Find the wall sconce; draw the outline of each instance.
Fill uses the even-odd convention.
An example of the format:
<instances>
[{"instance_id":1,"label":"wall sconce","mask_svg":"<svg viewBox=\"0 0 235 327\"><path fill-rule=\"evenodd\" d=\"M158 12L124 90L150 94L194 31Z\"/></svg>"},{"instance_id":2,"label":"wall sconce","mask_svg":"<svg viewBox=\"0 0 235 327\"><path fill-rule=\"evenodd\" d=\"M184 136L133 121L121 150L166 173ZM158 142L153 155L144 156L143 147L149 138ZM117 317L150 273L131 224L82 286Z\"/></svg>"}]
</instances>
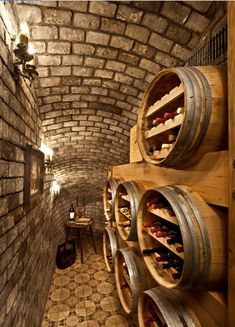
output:
<instances>
[{"instance_id":1,"label":"wall sconce","mask_svg":"<svg viewBox=\"0 0 235 327\"><path fill-rule=\"evenodd\" d=\"M60 192L61 186L56 182L58 181L53 181L51 189L52 194L53 194L55 200L57 198Z\"/></svg>"},{"instance_id":2,"label":"wall sconce","mask_svg":"<svg viewBox=\"0 0 235 327\"><path fill-rule=\"evenodd\" d=\"M36 70L34 52L35 54L35 51L32 46L33 45L28 44L29 29L27 23L26 24L25 22L20 24L20 31L16 39L16 47L13 51L18 61L14 62L14 66L15 78L17 80L19 80L19 76L23 76L31 81L35 79L35 78L39 76L39 74Z\"/></svg>"},{"instance_id":3,"label":"wall sconce","mask_svg":"<svg viewBox=\"0 0 235 327\"><path fill-rule=\"evenodd\" d=\"M41 145L40 150L44 153L45 157L45 166L47 171L49 172L51 169L53 165L52 157L53 155L53 150L47 146L47 145L42 142L41 141Z\"/></svg>"}]
</instances>

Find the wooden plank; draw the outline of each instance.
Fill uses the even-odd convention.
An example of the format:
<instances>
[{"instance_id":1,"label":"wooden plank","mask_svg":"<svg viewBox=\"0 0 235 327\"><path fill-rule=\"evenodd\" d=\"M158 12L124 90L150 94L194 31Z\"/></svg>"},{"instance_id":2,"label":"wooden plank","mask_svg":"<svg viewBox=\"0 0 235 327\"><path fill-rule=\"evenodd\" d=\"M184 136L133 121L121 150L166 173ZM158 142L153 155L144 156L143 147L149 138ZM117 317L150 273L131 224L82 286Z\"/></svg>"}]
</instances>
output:
<instances>
[{"instance_id":1,"label":"wooden plank","mask_svg":"<svg viewBox=\"0 0 235 327\"><path fill-rule=\"evenodd\" d=\"M234 311L235 303L235 199L233 199L232 194L235 194L235 169L233 168L234 164L235 156L235 103L234 99L235 89L235 82L234 78L235 74L235 2L228 2L228 106L229 114L228 112L229 124L229 158L230 178L229 201L229 225L228 264L228 327L235 327L235 309Z\"/></svg>"},{"instance_id":2,"label":"wooden plank","mask_svg":"<svg viewBox=\"0 0 235 327\"><path fill-rule=\"evenodd\" d=\"M190 292L192 297L199 303L201 307L205 308L205 310L209 315L213 317L217 324L222 327L227 326L227 296L224 292L208 291L204 291L200 290L202 291L192 291Z\"/></svg>"},{"instance_id":3,"label":"wooden plank","mask_svg":"<svg viewBox=\"0 0 235 327\"><path fill-rule=\"evenodd\" d=\"M174 224L178 225L178 221L176 217L177 216L170 216L167 209L164 208L160 209L153 209L149 208L148 211L153 214L158 216L159 217L160 217Z\"/></svg>"},{"instance_id":4,"label":"wooden plank","mask_svg":"<svg viewBox=\"0 0 235 327\"><path fill-rule=\"evenodd\" d=\"M226 306L222 305L215 297L211 296L211 292L205 291L191 291L173 290L176 292L177 296L181 298L184 302L187 307L187 310L193 310L202 327L227 327L226 318ZM196 294L199 292L200 296Z\"/></svg>"},{"instance_id":5,"label":"wooden plank","mask_svg":"<svg viewBox=\"0 0 235 327\"><path fill-rule=\"evenodd\" d=\"M174 119L169 119L163 124L161 124L155 127L151 128L151 130L145 132L145 138L148 139L158 135L181 125L183 121L184 115L182 114L177 114Z\"/></svg>"},{"instance_id":6,"label":"wooden plank","mask_svg":"<svg viewBox=\"0 0 235 327\"><path fill-rule=\"evenodd\" d=\"M143 159L138 145L137 138L137 125L136 125L130 129L130 163L136 162L140 162L144 160Z\"/></svg>"},{"instance_id":7,"label":"wooden plank","mask_svg":"<svg viewBox=\"0 0 235 327\"><path fill-rule=\"evenodd\" d=\"M162 244L166 247L171 251L182 259L184 260L184 253L180 253L176 251L176 247L178 246L182 246L182 244L178 244L178 243L170 245L167 243L167 239L169 239L169 237L157 237L152 233L151 233L149 229L148 231L146 228L146 232L157 241Z\"/></svg>"},{"instance_id":8,"label":"wooden plank","mask_svg":"<svg viewBox=\"0 0 235 327\"><path fill-rule=\"evenodd\" d=\"M112 167L112 174L113 178L121 178L126 181L137 180L154 181L159 186L163 186L173 184L179 184L189 186L191 187L203 197L205 201L211 204L228 207L229 174L228 173L228 151L207 153L198 164L183 170L177 170L153 165L145 163L120 165ZM235 240L235 224L233 236ZM234 255L234 270L235 268L235 253Z\"/></svg>"},{"instance_id":9,"label":"wooden plank","mask_svg":"<svg viewBox=\"0 0 235 327\"><path fill-rule=\"evenodd\" d=\"M168 104L175 100L184 93L184 89L182 84L180 84L180 85L171 90L169 93L164 96L159 100L152 105L149 109L146 115L146 118L154 114Z\"/></svg>"}]
</instances>

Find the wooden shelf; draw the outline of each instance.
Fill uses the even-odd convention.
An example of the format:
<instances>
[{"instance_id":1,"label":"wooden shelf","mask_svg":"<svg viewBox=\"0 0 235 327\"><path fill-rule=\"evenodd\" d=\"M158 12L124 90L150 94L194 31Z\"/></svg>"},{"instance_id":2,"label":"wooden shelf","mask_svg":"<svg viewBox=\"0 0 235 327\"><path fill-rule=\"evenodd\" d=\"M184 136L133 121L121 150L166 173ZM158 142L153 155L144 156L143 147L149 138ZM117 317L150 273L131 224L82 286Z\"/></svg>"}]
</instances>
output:
<instances>
[{"instance_id":1,"label":"wooden shelf","mask_svg":"<svg viewBox=\"0 0 235 327\"><path fill-rule=\"evenodd\" d=\"M182 84L180 84L180 85L171 90L171 91L156 102L151 106L150 106L146 115L146 119L160 110L167 105L174 101L178 98L184 94L184 89Z\"/></svg>"},{"instance_id":2,"label":"wooden shelf","mask_svg":"<svg viewBox=\"0 0 235 327\"><path fill-rule=\"evenodd\" d=\"M176 217L177 216L171 216L168 214L167 209L164 208L160 209L150 209L149 207L148 211L153 214L174 224L178 225L178 221Z\"/></svg>"},{"instance_id":3,"label":"wooden shelf","mask_svg":"<svg viewBox=\"0 0 235 327\"><path fill-rule=\"evenodd\" d=\"M120 211L120 213L128 219L131 220L131 217L129 217L124 213Z\"/></svg>"},{"instance_id":4,"label":"wooden shelf","mask_svg":"<svg viewBox=\"0 0 235 327\"><path fill-rule=\"evenodd\" d=\"M155 161L157 159L159 160L165 158L167 156L168 156L172 149L173 145L168 149L164 149L157 151L159 150L154 151L154 152L152 156L152 157Z\"/></svg>"},{"instance_id":5,"label":"wooden shelf","mask_svg":"<svg viewBox=\"0 0 235 327\"><path fill-rule=\"evenodd\" d=\"M182 124L184 116L184 114L179 114L175 116L174 119L170 119L166 120L166 122L150 129L150 130L145 132L145 138L148 139L153 137L157 135L165 132L169 130L179 126Z\"/></svg>"},{"instance_id":6,"label":"wooden shelf","mask_svg":"<svg viewBox=\"0 0 235 327\"><path fill-rule=\"evenodd\" d=\"M146 230L148 234L160 243L166 247L172 252L182 259L184 260L184 253L179 253L176 251L176 247L178 246L182 246L182 245L177 243L175 244L170 245L167 243L167 239L170 239L166 237L157 237L150 232L150 229L146 229L148 228L144 229Z\"/></svg>"},{"instance_id":7,"label":"wooden shelf","mask_svg":"<svg viewBox=\"0 0 235 327\"><path fill-rule=\"evenodd\" d=\"M122 274L125 280L129 286L131 288L129 275L123 270L125 269L122 269Z\"/></svg>"},{"instance_id":8,"label":"wooden shelf","mask_svg":"<svg viewBox=\"0 0 235 327\"><path fill-rule=\"evenodd\" d=\"M129 196L127 195L121 195L121 198L129 202L130 200L129 201Z\"/></svg>"}]
</instances>

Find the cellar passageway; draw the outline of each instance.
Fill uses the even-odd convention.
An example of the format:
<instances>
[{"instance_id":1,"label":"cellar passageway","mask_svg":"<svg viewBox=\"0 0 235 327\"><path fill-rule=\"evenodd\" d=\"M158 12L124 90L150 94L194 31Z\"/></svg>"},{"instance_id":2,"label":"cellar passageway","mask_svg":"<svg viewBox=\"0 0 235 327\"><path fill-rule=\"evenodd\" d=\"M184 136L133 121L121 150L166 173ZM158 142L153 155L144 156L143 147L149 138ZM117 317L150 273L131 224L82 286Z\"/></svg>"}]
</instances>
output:
<instances>
[{"instance_id":1,"label":"cellar passageway","mask_svg":"<svg viewBox=\"0 0 235 327\"><path fill-rule=\"evenodd\" d=\"M129 162L129 132L131 127L136 124L137 116L144 90L155 74L165 67L182 66L190 57L202 37L225 12L221 4L213 2L147 2L137 1L115 2L64 1L32 2L25 1L16 6L19 17L23 17L30 25L32 43L37 51L39 78L35 85L42 124L42 130L46 143L54 152L54 172L56 180L69 192L69 198L79 194L79 201L85 199L88 212L98 220L103 214L101 194L109 166Z\"/></svg>"},{"instance_id":2,"label":"cellar passageway","mask_svg":"<svg viewBox=\"0 0 235 327\"><path fill-rule=\"evenodd\" d=\"M136 124L138 112L147 86L162 68L184 66L197 49L206 44L211 35L219 30L221 22L226 20L226 2L220 1L31 1L0 1L0 259L0 327L39 327L42 321L49 288L52 284L44 321L45 326L61 326L57 316L61 310L53 311L58 299L62 299L66 314L64 326L72 326L74 312L79 311L78 317L81 327L85 326L85 321L97 319L97 324L104 315L112 326L116 316L122 315L118 306L112 312L107 309L107 298L116 297L112 281L107 281L100 252L97 256L88 250L85 264L90 272L94 270L94 275L88 273L89 282L76 278L74 273L85 267L78 262L64 273L56 271L51 285L51 277L54 272L57 247L65 239L64 222L68 218L71 202L79 208L79 214L95 219L94 228L96 234L104 230L104 213L102 195L109 167L129 162L129 145L130 129ZM19 28L21 22L27 22L29 29L28 42L35 47L36 68L40 76L31 83L24 77L16 78L15 72L17 39L20 35ZM28 168L27 148L33 147L37 154L43 142L54 151L52 166L43 173L37 189L29 187L33 176ZM82 290L84 307L74 307L66 302L68 293L73 297L80 292L75 290ZM55 198L51 188L54 180L61 185L60 195ZM110 293L98 292L101 283L110 283ZM103 308L98 305L94 295L103 297ZM91 310L85 307L91 302ZM43 171L46 163L42 160ZM63 285L63 279L69 282ZM113 299L109 303L117 303Z\"/></svg>"}]
</instances>

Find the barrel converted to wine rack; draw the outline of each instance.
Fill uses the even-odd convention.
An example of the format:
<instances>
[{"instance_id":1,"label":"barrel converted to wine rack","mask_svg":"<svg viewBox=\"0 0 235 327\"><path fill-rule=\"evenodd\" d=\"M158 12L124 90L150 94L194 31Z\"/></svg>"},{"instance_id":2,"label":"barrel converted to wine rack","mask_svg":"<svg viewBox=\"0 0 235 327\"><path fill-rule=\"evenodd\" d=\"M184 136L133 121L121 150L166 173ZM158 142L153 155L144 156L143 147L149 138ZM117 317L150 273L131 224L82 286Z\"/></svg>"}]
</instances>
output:
<instances>
[{"instance_id":1,"label":"barrel converted to wine rack","mask_svg":"<svg viewBox=\"0 0 235 327\"><path fill-rule=\"evenodd\" d=\"M159 164L170 167L184 167L189 166L197 162L205 153L215 151L227 149L227 127L226 80L226 72L223 67L212 66L207 67L183 67L164 69L159 72L147 88L142 103L138 118L137 129L138 144L142 155L145 161L154 164Z\"/></svg>"},{"instance_id":2,"label":"barrel converted to wine rack","mask_svg":"<svg viewBox=\"0 0 235 327\"><path fill-rule=\"evenodd\" d=\"M109 179L106 183L104 188L103 201L104 211L105 217L107 221L114 220L115 220L114 206L113 205L115 197L116 191L119 181L118 179Z\"/></svg>"},{"instance_id":3,"label":"barrel converted to wine rack","mask_svg":"<svg viewBox=\"0 0 235 327\"><path fill-rule=\"evenodd\" d=\"M120 235L123 240L132 241L137 241L137 211L139 200L144 192L146 187L150 186L152 182L133 181L129 181L125 182L119 184L116 191L116 195L114 203L115 211L115 216L118 230Z\"/></svg>"},{"instance_id":4,"label":"barrel converted to wine rack","mask_svg":"<svg viewBox=\"0 0 235 327\"><path fill-rule=\"evenodd\" d=\"M141 258L136 254L134 249L130 247L127 248L119 249L116 254L115 259L115 276L117 289L120 301L126 313L130 314L136 311L138 302L138 299L141 292L147 289L147 283L145 270L144 265Z\"/></svg>"},{"instance_id":5,"label":"barrel converted to wine rack","mask_svg":"<svg viewBox=\"0 0 235 327\"><path fill-rule=\"evenodd\" d=\"M218 289L224 287L223 283L226 276L226 218L224 213L218 209L209 205L195 192L188 187L184 186L176 186L172 185L149 190L145 192L140 201L138 212L138 234L139 244L142 251L146 265L153 277L159 284L168 288L199 288Z\"/></svg>"},{"instance_id":6,"label":"barrel converted to wine rack","mask_svg":"<svg viewBox=\"0 0 235 327\"><path fill-rule=\"evenodd\" d=\"M116 236L116 231L114 228L110 228L106 227L104 232L103 235L103 250L104 258L107 269L109 272L113 272L114 268L114 258L116 253L118 249L118 242Z\"/></svg>"},{"instance_id":7,"label":"barrel converted to wine rack","mask_svg":"<svg viewBox=\"0 0 235 327\"><path fill-rule=\"evenodd\" d=\"M140 327L200 327L201 325L197 319L193 311L184 303L171 291L161 287L155 287L157 288L150 289L146 291L140 296L138 304L138 318Z\"/></svg>"}]
</instances>

